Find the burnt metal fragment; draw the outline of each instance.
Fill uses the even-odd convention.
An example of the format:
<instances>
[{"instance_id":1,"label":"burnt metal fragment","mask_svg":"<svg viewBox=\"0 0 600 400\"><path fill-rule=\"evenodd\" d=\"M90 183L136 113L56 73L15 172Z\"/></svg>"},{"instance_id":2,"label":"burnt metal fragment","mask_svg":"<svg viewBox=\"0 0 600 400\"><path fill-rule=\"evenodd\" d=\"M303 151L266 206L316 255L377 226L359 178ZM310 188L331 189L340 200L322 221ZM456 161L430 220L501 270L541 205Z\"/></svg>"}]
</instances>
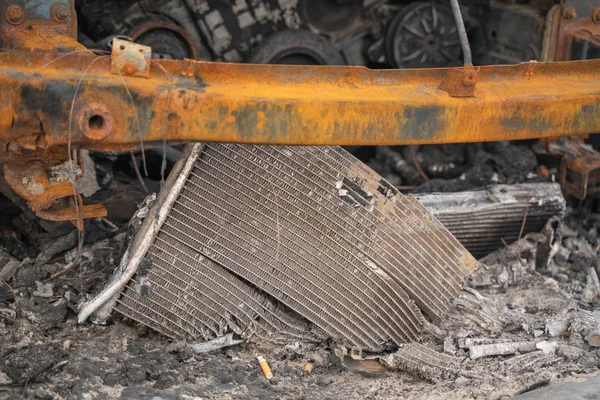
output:
<instances>
[{"instance_id":1,"label":"burnt metal fragment","mask_svg":"<svg viewBox=\"0 0 600 400\"><path fill-rule=\"evenodd\" d=\"M317 339L330 338L350 348L380 350L418 339L423 328L424 315L435 321L443 317L462 285L463 279L479 266L476 261L443 226L412 197L380 191L382 178L339 147L290 147L225 144L195 146L196 155L184 152L193 162L177 178L181 185L166 184L155 207L154 216L163 215L160 225L149 214L137 235L145 238L145 245L130 251L138 255L125 269L138 272L121 293L115 308L118 312L177 339L208 340L232 331L244 338L259 333ZM142 296L136 289L143 276L139 264L144 258L152 260L152 271L143 278L153 291ZM359 200L351 204L340 196L341 189Z\"/></svg>"},{"instance_id":2,"label":"burnt metal fragment","mask_svg":"<svg viewBox=\"0 0 600 400\"><path fill-rule=\"evenodd\" d=\"M505 245L501 242L511 243L531 232L540 232L550 217L563 215L566 209L566 202L557 183L527 183L514 185L495 185L482 190L448 193L416 194L416 198L430 212L476 257L482 257Z\"/></svg>"}]
</instances>

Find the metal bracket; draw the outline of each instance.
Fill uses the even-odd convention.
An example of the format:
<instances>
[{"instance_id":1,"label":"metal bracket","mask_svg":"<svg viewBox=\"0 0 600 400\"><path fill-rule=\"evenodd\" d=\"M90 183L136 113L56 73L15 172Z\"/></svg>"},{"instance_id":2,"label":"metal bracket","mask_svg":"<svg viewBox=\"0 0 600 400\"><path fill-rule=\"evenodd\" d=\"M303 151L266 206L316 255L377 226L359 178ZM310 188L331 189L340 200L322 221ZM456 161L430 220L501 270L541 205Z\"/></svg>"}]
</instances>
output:
<instances>
[{"instance_id":1,"label":"metal bracket","mask_svg":"<svg viewBox=\"0 0 600 400\"><path fill-rule=\"evenodd\" d=\"M111 64L111 73L116 74L149 78L152 53L151 47L138 44L123 40L118 38L114 38L112 47Z\"/></svg>"},{"instance_id":2,"label":"metal bracket","mask_svg":"<svg viewBox=\"0 0 600 400\"><path fill-rule=\"evenodd\" d=\"M89 205L83 205L82 199L72 183L52 180L48 176L44 162L30 162L26 165L8 164L4 165L4 173L7 182L16 193L27 201L38 217L48 220L57 221L71 221L79 230L83 229L84 219L102 217L107 215L106 209L101 204ZM53 207L58 199L76 197L76 203L64 208Z\"/></svg>"}]
</instances>

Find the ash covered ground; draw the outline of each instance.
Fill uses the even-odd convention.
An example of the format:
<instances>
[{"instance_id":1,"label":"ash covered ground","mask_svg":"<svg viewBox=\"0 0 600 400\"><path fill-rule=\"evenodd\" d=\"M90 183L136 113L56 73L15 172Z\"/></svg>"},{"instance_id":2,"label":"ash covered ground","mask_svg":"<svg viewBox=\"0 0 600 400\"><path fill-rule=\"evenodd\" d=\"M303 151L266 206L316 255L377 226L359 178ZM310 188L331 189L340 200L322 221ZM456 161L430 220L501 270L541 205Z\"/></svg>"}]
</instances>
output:
<instances>
[{"instance_id":1,"label":"ash covered ground","mask_svg":"<svg viewBox=\"0 0 600 400\"><path fill-rule=\"evenodd\" d=\"M84 235L79 235L72 226L43 223L6 198L2 198L0 250L0 344L0 397L9 399L184 398L394 398L422 399L471 398L494 399L512 396L562 381L577 381L596 376L600 362L600 347L590 346L590 335L600 320L600 288L597 283L600 215L596 198L569 202L567 214L558 227L549 225L557 244L548 261L540 261L539 250L544 234L530 233L481 260L484 267L474 274L455 303L453 313L436 325L430 324L421 344L434 354L429 365L408 363L402 352L367 356L387 367L371 369L353 359L337 355L331 343L269 342L261 338L206 354L197 354L184 343L174 342L144 326L117 317L108 325L77 324L77 306L101 290L121 257L129 219L146 194L132 167L130 155L92 155L100 189L88 201L105 204L109 213L106 219L87 221ZM491 184L551 180L558 165L535 157L530 143L497 143L489 144L423 147L351 149L393 184L409 192L454 191L478 188ZM160 157L148 153L149 177L143 180L148 191L159 190ZM269 381L264 377L255 356L262 355L269 363L275 377Z\"/></svg>"}]
</instances>

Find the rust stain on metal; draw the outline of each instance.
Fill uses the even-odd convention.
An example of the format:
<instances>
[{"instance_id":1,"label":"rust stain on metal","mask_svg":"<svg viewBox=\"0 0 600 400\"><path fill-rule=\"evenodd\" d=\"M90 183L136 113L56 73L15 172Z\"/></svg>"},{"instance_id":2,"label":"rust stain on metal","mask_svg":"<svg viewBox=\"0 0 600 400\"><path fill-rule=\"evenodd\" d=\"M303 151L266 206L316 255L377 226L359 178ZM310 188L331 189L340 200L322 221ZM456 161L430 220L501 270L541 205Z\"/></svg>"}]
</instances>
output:
<instances>
[{"instance_id":1,"label":"rust stain on metal","mask_svg":"<svg viewBox=\"0 0 600 400\"><path fill-rule=\"evenodd\" d=\"M89 67L96 55L80 54L65 57L38 71L48 59L43 55L28 53L2 53L0 57L0 85L3 103L13 110L12 117L1 118L4 141L13 140L42 126L50 146L65 145L70 102L81 75L89 66L76 107L81 107L86 94L104 98L107 109L112 109L115 131L101 140L92 140L77 126L71 138L72 146L99 150L113 150L138 143L136 113L140 123L144 141L162 141L167 126L167 139L181 141L210 141L307 145L366 145L444 143L523 139L600 132L600 60L536 65L534 73L524 73L522 66L480 67L477 80L477 90L472 97L453 97L439 87L451 70L418 70L373 71L357 67L298 67L271 65L267 66L165 61L159 62L169 76L157 67L150 68L149 80L132 79L126 70L122 71L128 88L138 105L133 109L120 78L109 73L110 59L99 60ZM33 93L38 93L56 101L32 101ZM339 84L340 79L352 77L353 85ZM465 86L461 75L459 85L470 90L475 86Z\"/></svg>"},{"instance_id":2,"label":"rust stain on metal","mask_svg":"<svg viewBox=\"0 0 600 400\"><path fill-rule=\"evenodd\" d=\"M41 162L25 163L8 163L4 165L4 173L7 182L18 195L27 200L33 211L41 218L56 221L72 221L79 229L83 229L83 219L102 217L107 215L106 209L101 205L83 205L82 198L70 182L53 181L49 178L45 164ZM58 208L53 207L58 200L71 198L76 197L80 207L73 206Z\"/></svg>"}]
</instances>

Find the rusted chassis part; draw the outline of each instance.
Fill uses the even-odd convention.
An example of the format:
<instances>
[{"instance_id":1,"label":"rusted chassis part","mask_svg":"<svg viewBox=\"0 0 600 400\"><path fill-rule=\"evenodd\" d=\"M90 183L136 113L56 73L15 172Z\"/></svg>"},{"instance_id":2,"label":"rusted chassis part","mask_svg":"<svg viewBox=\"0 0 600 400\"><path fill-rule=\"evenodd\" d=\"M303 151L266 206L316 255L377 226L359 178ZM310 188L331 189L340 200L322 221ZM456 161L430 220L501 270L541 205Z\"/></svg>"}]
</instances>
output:
<instances>
[{"instance_id":1,"label":"rusted chassis part","mask_svg":"<svg viewBox=\"0 0 600 400\"><path fill-rule=\"evenodd\" d=\"M81 206L81 200L72 182L52 181L47 174L48 166L74 158L68 149L127 150L140 148L146 143L203 141L300 145L390 145L471 142L526 139L588 134L600 131L600 61L557 63L527 63L519 65L472 68L373 71L359 67L321 67L208 63L191 61L151 61L151 49L126 42L115 42L111 56L85 50L75 39L76 19L72 0L16 0L0 2L4 17L0 24L4 52L0 54L0 162L5 163L5 177L14 190L43 218L73 221L81 229L84 218L105 215L102 206ZM52 209L55 199L74 198L73 208Z\"/></svg>"},{"instance_id":2,"label":"rusted chassis part","mask_svg":"<svg viewBox=\"0 0 600 400\"><path fill-rule=\"evenodd\" d=\"M139 147L141 141L203 141L303 145L390 145L471 142L526 139L600 132L600 61L553 63L530 63L479 68L475 91L471 97L452 97L439 86L455 73L447 69L375 71L359 67L310 67L254 65L167 61L152 62L148 78L119 75L110 72L111 58L88 54L56 55L45 53L11 51L0 54L0 104L4 110L0 117L0 138L5 144L27 140L44 149L54 146L65 146L69 140L74 148L109 150ZM75 90L83 76L80 89L74 102Z\"/></svg>"}]
</instances>

